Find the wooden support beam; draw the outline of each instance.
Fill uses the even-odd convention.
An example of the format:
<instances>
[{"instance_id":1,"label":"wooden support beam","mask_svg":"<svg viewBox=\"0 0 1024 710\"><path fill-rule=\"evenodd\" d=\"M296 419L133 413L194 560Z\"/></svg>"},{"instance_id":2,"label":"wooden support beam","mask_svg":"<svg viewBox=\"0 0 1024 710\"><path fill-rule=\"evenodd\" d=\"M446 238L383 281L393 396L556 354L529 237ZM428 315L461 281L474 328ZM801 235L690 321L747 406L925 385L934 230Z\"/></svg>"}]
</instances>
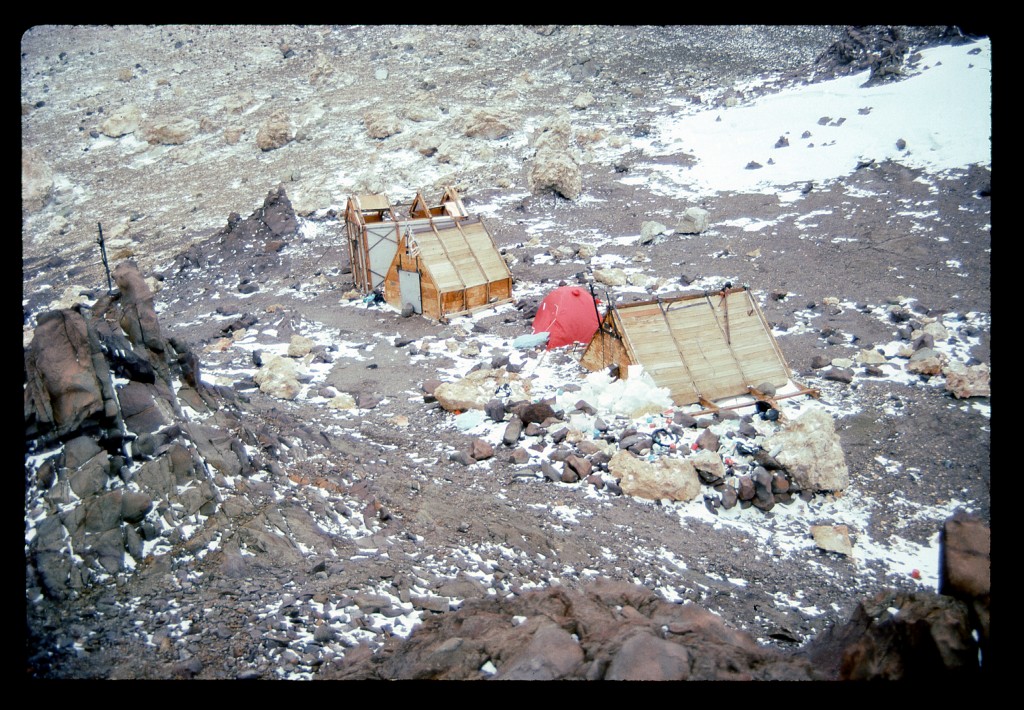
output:
<instances>
[{"instance_id":1,"label":"wooden support beam","mask_svg":"<svg viewBox=\"0 0 1024 710\"><path fill-rule=\"evenodd\" d=\"M702 399L698 402L707 409L692 413L688 413L692 416L699 416L714 413L721 410L731 410L754 406L757 400L767 401L774 406L776 405L776 400L780 400L803 395L809 395L816 399L820 397L820 393L817 389L803 387L798 391L776 396L772 398L765 397L761 398L755 397L749 402L726 406L717 406L712 402ZM749 388L753 390L756 388Z\"/></svg>"},{"instance_id":2,"label":"wooden support beam","mask_svg":"<svg viewBox=\"0 0 1024 710\"><path fill-rule=\"evenodd\" d=\"M461 311L444 314L438 321L445 323L449 322L451 318L471 315L482 310L494 308L504 304L514 302L515 299L510 297L505 299L497 300L492 303L488 303Z\"/></svg>"}]
</instances>

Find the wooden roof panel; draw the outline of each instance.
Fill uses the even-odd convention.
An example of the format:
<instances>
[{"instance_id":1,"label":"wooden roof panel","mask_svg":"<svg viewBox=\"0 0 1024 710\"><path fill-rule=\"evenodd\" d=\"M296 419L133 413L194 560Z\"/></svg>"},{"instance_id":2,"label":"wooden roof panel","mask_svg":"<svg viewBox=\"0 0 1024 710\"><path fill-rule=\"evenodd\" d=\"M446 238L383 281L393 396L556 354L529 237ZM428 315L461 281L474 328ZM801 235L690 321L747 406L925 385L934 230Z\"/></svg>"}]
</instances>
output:
<instances>
[{"instance_id":1,"label":"wooden roof panel","mask_svg":"<svg viewBox=\"0 0 1024 710\"><path fill-rule=\"evenodd\" d=\"M355 196L359 209L365 211L374 211L387 209L391 206L388 197L384 194L366 194Z\"/></svg>"},{"instance_id":2,"label":"wooden roof panel","mask_svg":"<svg viewBox=\"0 0 1024 710\"><path fill-rule=\"evenodd\" d=\"M749 388L768 380L779 387L789 380L789 370L756 303L746 289L735 289L725 293L697 294L669 300L627 304L616 308L611 319L632 356L650 373L657 385L668 387L676 404L695 403L700 396L712 401L747 393Z\"/></svg>"},{"instance_id":3,"label":"wooden roof panel","mask_svg":"<svg viewBox=\"0 0 1024 710\"><path fill-rule=\"evenodd\" d=\"M441 291L450 291L482 285L511 277L507 266L496 249L493 240L481 222L473 222L465 225L448 221L447 227L435 230L416 230L415 237L420 249L420 256Z\"/></svg>"}]
</instances>

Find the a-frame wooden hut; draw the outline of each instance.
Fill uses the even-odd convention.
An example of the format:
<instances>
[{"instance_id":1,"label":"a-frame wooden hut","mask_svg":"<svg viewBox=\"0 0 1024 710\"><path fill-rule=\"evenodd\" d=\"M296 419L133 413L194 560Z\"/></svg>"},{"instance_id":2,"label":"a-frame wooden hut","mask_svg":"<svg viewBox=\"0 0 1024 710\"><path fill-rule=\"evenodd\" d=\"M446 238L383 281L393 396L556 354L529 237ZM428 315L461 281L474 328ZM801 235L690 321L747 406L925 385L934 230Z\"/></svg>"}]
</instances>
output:
<instances>
[{"instance_id":1,"label":"a-frame wooden hut","mask_svg":"<svg viewBox=\"0 0 1024 710\"><path fill-rule=\"evenodd\" d=\"M714 410L719 400L746 395L759 399L769 399L758 388L766 382L779 389L790 383L791 372L760 308L746 286L667 299L651 300L610 307L603 318L601 325L582 356L581 365L593 371L617 365L620 377L627 377L629 365L640 364L658 386L668 388L673 402L679 406L699 403ZM811 389L800 393L814 394Z\"/></svg>"},{"instance_id":2,"label":"a-frame wooden hut","mask_svg":"<svg viewBox=\"0 0 1024 710\"><path fill-rule=\"evenodd\" d=\"M512 276L492 237L479 217L469 215L455 190L448 187L436 205L430 206L419 193L409 206L393 206L385 195L352 196L346 208L346 225L353 276L356 286L364 292L380 290L388 303L400 308L410 305L415 312L440 320L512 300Z\"/></svg>"}]
</instances>

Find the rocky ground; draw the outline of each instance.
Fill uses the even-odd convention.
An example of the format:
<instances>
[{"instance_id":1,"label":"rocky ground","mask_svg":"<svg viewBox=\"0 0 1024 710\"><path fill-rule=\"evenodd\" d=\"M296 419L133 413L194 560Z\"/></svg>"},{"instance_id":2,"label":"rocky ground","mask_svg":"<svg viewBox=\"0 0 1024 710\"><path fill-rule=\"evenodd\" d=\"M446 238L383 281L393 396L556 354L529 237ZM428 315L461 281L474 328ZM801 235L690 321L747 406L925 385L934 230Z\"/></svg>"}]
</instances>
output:
<instances>
[{"instance_id":1,"label":"rocky ground","mask_svg":"<svg viewBox=\"0 0 1024 710\"><path fill-rule=\"evenodd\" d=\"M118 533L130 552L111 563L85 513L84 494L57 496L54 481L74 480L73 451L26 459L27 665L32 678L388 677L366 659L370 650L397 645L420 622L440 639L488 602L495 619L537 618L555 596L563 610L585 597L616 609L630 605L668 629L688 622L659 604L712 611L746 651L743 677L835 677L823 655L809 663L811 640L849 621L864 599L929 590L902 563L895 540L926 550L955 511L990 520L988 398L954 399L937 376L896 377L860 369L829 377L819 364L900 339L933 318L945 326L951 352L966 366L990 362L990 171L985 166L937 177L890 162L868 165L785 206L771 195L721 194L700 200L714 226L703 233L641 243L637 236L648 219L669 223L688 206L622 177L644 175L651 163L634 144L676 100L725 105L796 81L887 64L893 37L881 30L856 34L837 27L34 27L22 39L23 211L23 304L27 350L44 311L84 303L101 313L106 280L96 241L101 223L111 267L132 261L149 281L160 332L180 356L169 376L185 379L182 362L203 374L162 413L185 429L209 475L169 468L179 487L147 488L155 510ZM698 515L682 504L644 501L589 484L550 482L534 460L517 464L491 428L463 431L424 391L424 382L456 379L474 365L507 359L522 372L578 380L572 354L516 350L509 343L529 330L531 308L548 288L618 259L652 279L646 286L622 289L627 299L734 281L754 289L796 378L818 389L835 422L851 476L844 502L821 496L767 513L753 508ZM516 279L517 304L442 325L353 297L340 212L349 193L385 191L396 201L422 188L428 199L455 184L470 211L483 214ZM537 138L560 108L570 113L579 194L529 189ZM292 400L266 395L252 381L259 362L288 347L294 334L312 341L302 395ZM850 500L860 507L851 537L866 550L886 540L891 557L825 552L806 541L808 525L842 523ZM489 639L448 666L452 677L485 677L502 663L494 644L525 644L544 628L531 622L522 639ZM99 496L146 481L176 442L164 429L153 428L145 473L114 474L89 495ZM919 216L892 204L922 205L954 240L922 239ZM903 31L907 47L961 39L943 27ZM590 677L614 677L609 648L593 640ZM489 436L498 453L468 466L451 458ZM391 677L432 677L431 665L391 662ZM528 678L529 664L507 647L503 672ZM647 591L589 591L596 580L643 585ZM601 628L601 613L586 606L574 623ZM772 222L771 232L743 230L743 219ZM580 244L595 246L603 262L579 257ZM788 658L768 674L761 653ZM267 205L294 222L268 224ZM547 454L553 428L531 441ZM370 135L390 117L399 121L381 137ZM355 408L335 408L340 393L352 395ZM815 238L798 226L813 216ZM241 449L237 463L212 464ZM138 285L124 270L125 294Z\"/></svg>"}]
</instances>

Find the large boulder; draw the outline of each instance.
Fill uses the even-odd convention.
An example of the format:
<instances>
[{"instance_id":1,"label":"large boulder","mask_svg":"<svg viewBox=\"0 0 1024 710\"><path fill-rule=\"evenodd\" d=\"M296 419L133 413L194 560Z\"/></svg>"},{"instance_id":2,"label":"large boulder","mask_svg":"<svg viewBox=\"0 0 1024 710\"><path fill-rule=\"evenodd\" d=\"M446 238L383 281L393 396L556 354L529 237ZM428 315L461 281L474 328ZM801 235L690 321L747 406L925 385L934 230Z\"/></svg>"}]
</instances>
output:
<instances>
[{"instance_id":1,"label":"large boulder","mask_svg":"<svg viewBox=\"0 0 1024 710\"><path fill-rule=\"evenodd\" d=\"M287 351L288 357L295 358L301 358L310 353L315 343L311 338L297 334L292 334Z\"/></svg>"},{"instance_id":2,"label":"large boulder","mask_svg":"<svg viewBox=\"0 0 1024 710\"><path fill-rule=\"evenodd\" d=\"M986 397L991 395L989 366L983 364L967 366L957 362L948 362L943 369L946 380L945 388L956 398L961 399L972 397Z\"/></svg>"},{"instance_id":3,"label":"large boulder","mask_svg":"<svg viewBox=\"0 0 1024 710\"><path fill-rule=\"evenodd\" d=\"M557 680L571 675L584 661L584 653L578 641L574 639L570 633L552 622L548 621L535 631L526 646L506 663L496 678L506 680Z\"/></svg>"},{"instance_id":4,"label":"large boulder","mask_svg":"<svg viewBox=\"0 0 1024 710\"><path fill-rule=\"evenodd\" d=\"M261 368L254 374L253 379L259 387L262 392L281 399L293 400L299 395L302 387L298 380L299 370L295 360L286 356L274 355L267 360Z\"/></svg>"},{"instance_id":5,"label":"large boulder","mask_svg":"<svg viewBox=\"0 0 1024 710\"><path fill-rule=\"evenodd\" d=\"M839 680L896 680L930 682L939 677L949 681L977 679L980 674L978 643L973 637L966 606L960 600L927 592L913 593L894 592L880 594L876 598L859 604L850 621L842 631L846 637L839 670Z\"/></svg>"},{"instance_id":6,"label":"large boulder","mask_svg":"<svg viewBox=\"0 0 1024 710\"><path fill-rule=\"evenodd\" d=\"M706 450L700 449L687 459L697 472L699 477L706 483L712 485L721 482L724 478L726 474L726 466L720 454L713 450Z\"/></svg>"},{"instance_id":7,"label":"large boulder","mask_svg":"<svg viewBox=\"0 0 1024 710\"><path fill-rule=\"evenodd\" d=\"M21 170L22 210L25 213L35 212L43 208L52 198L54 191L54 177L52 169L39 153L32 149L23 149L22 154Z\"/></svg>"},{"instance_id":8,"label":"large boulder","mask_svg":"<svg viewBox=\"0 0 1024 710\"><path fill-rule=\"evenodd\" d=\"M173 118L169 119L157 118L144 126L143 130L144 140L153 145L179 145L184 143L194 136L198 129L198 125L194 120L186 118Z\"/></svg>"},{"instance_id":9,"label":"large boulder","mask_svg":"<svg viewBox=\"0 0 1024 710\"><path fill-rule=\"evenodd\" d=\"M946 356L939 351L927 347L923 347L913 352L906 366L906 370L911 373L923 375L929 377L941 374L946 363Z\"/></svg>"},{"instance_id":10,"label":"large boulder","mask_svg":"<svg viewBox=\"0 0 1024 710\"><path fill-rule=\"evenodd\" d=\"M970 611L972 623L978 630L984 659L989 653L991 566L991 535L989 527L981 521L965 515L957 515L945 522L941 535L939 592L964 601Z\"/></svg>"},{"instance_id":11,"label":"large boulder","mask_svg":"<svg viewBox=\"0 0 1024 710\"><path fill-rule=\"evenodd\" d=\"M506 384L509 390L508 400L515 401L529 399L530 382L515 373L496 369L481 369L470 373L460 380L439 385L435 388L433 395L445 410L451 412L473 409L483 410L494 397L496 392Z\"/></svg>"},{"instance_id":12,"label":"large boulder","mask_svg":"<svg viewBox=\"0 0 1024 710\"><path fill-rule=\"evenodd\" d=\"M765 440L764 449L771 451L781 450L774 457L788 472L797 489L815 491L843 491L849 484L849 473L839 438L835 430L834 420L828 413L820 409L812 409L798 418L787 423L783 429Z\"/></svg>"},{"instance_id":13,"label":"large boulder","mask_svg":"<svg viewBox=\"0 0 1024 710\"><path fill-rule=\"evenodd\" d=\"M533 193L540 193L549 190L553 191L569 200L575 200L582 194L582 174L579 166L568 152L549 149L542 149L535 154L528 177L528 182L530 189Z\"/></svg>"},{"instance_id":14,"label":"large boulder","mask_svg":"<svg viewBox=\"0 0 1024 710\"><path fill-rule=\"evenodd\" d=\"M823 550L840 554L848 557L853 554L852 543L849 536L849 531L847 525L811 525L810 531L816 546Z\"/></svg>"},{"instance_id":15,"label":"large boulder","mask_svg":"<svg viewBox=\"0 0 1024 710\"><path fill-rule=\"evenodd\" d=\"M533 142L535 153L528 175L528 183L532 192L539 193L550 190L570 200L576 200L582 192L582 174L577 161L572 154L573 140L572 128L567 112L561 111L546 122Z\"/></svg>"},{"instance_id":16,"label":"large boulder","mask_svg":"<svg viewBox=\"0 0 1024 710\"><path fill-rule=\"evenodd\" d=\"M660 243L665 235L671 233L671 230L662 223L654 221L646 221L642 223L640 233L640 244Z\"/></svg>"},{"instance_id":17,"label":"large boulder","mask_svg":"<svg viewBox=\"0 0 1024 710\"><path fill-rule=\"evenodd\" d=\"M615 287L626 286L628 279L626 272L620 268L614 267L595 270L593 275L595 281L604 285Z\"/></svg>"},{"instance_id":18,"label":"large boulder","mask_svg":"<svg viewBox=\"0 0 1024 710\"><path fill-rule=\"evenodd\" d=\"M440 120L442 116L441 112L431 96L427 92L423 92L411 99L404 109L404 114L405 118L413 122L434 121Z\"/></svg>"},{"instance_id":19,"label":"large boulder","mask_svg":"<svg viewBox=\"0 0 1024 710\"><path fill-rule=\"evenodd\" d=\"M276 110L271 115L261 126L257 131L255 139L258 148L264 152L280 148L293 140L295 135L295 131L288 113L282 110Z\"/></svg>"},{"instance_id":20,"label":"large boulder","mask_svg":"<svg viewBox=\"0 0 1024 710\"><path fill-rule=\"evenodd\" d=\"M662 681L685 680L689 679L690 663L689 654L684 646L659 637L647 631L642 631L629 637L612 659L604 676L606 680L631 680L638 681L649 680Z\"/></svg>"},{"instance_id":21,"label":"large boulder","mask_svg":"<svg viewBox=\"0 0 1024 710\"><path fill-rule=\"evenodd\" d=\"M109 115L107 119L100 124L100 131L105 135L112 138L117 138L135 132L139 127L141 118L139 109L134 104L128 104L118 108Z\"/></svg>"},{"instance_id":22,"label":"large boulder","mask_svg":"<svg viewBox=\"0 0 1024 710\"><path fill-rule=\"evenodd\" d=\"M515 131L511 118L504 114L481 109L477 109L470 112L464 119L463 132L466 137L495 140L507 137Z\"/></svg>"},{"instance_id":23,"label":"large boulder","mask_svg":"<svg viewBox=\"0 0 1024 710\"><path fill-rule=\"evenodd\" d=\"M672 457L661 457L652 462L639 458L627 450L619 450L608 463L608 470L617 479L623 492L629 495L654 500L667 499L681 501L693 500L700 493L701 483L696 468L691 460Z\"/></svg>"},{"instance_id":24,"label":"large boulder","mask_svg":"<svg viewBox=\"0 0 1024 710\"><path fill-rule=\"evenodd\" d=\"M103 385L96 371L96 360L103 361L97 343L91 343L86 322L81 313L71 310L45 312L39 315L33 338L25 354L26 383L25 394L25 421L31 435L43 433L52 428L58 437L76 431L87 419L105 414Z\"/></svg>"},{"instance_id":25,"label":"large boulder","mask_svg":"<svg viewBox=\"0 0 1024 710\"><path fill-rule=\"evenodd\" d=\"M683 234L697 234L701 233L707 229L709 224L709 214L707 210L699 207L689 207L683 214L676 227L676 231Z\"/></svg>"},{"instance_id":26,"label":"large boulder","mask_svg":"<svg viewBox=\"0 0 1024 710\"><path fill-rule=\"evenodd\" d=\"M363 119L366 129L371 138L382 140L396 134L402 132L402 122L400 118L390 111L379 109L371 109L364 114Z\"/></svg>"}]
</instances>

